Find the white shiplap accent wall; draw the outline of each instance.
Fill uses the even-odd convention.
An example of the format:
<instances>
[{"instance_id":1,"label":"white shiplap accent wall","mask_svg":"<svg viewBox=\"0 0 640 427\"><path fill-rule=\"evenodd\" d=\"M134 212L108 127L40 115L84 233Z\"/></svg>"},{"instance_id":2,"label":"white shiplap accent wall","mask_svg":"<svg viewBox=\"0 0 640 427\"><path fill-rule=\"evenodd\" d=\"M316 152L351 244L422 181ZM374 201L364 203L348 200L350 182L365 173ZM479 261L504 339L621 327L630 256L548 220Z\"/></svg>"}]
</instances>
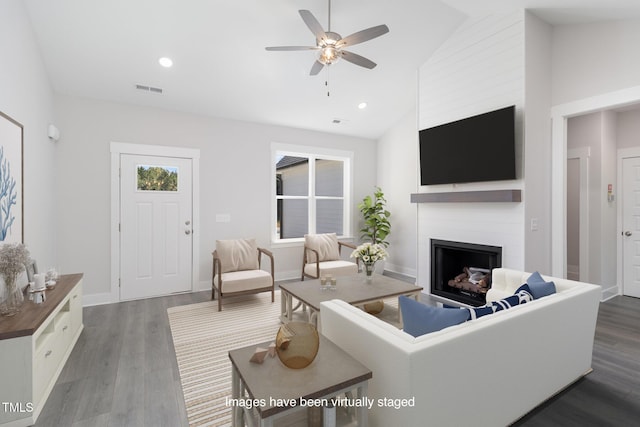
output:
<instances>
[{"instance_id":1,"label":"white shiplap accent wall","mask_svg":"<svg viewBox=\"0 0 640 427\"><path fill-rule=\"evenodd\" d=\"M419 83L419 130L512 105L516 105L516 138L517 180L496 182L449 185L419 186L421 192L497 190L501 189L524 189L523 176L523 119L525 63L524 58L524 39L525 35L524 12L520 11L510 14L471 18L420 68ZM428 289L430 278L430 239L452 240L503 247L502 266L524 270L524 202L518 203L418 203L418 283Z\"/></svg>"}]
</instances>

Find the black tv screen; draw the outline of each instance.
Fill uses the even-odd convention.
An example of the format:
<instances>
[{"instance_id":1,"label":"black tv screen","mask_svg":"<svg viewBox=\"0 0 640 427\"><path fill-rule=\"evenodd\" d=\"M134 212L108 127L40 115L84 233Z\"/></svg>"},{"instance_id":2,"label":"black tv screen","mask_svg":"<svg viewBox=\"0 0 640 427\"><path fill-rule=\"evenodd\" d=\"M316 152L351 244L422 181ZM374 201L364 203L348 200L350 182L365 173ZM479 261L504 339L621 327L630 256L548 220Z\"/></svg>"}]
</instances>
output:
<instances>
[{"instance_id":1,"label":"black tv screen","mask_svg":"<svg viewBox=\"0 0 640 427\"><path fill-rule=\"evenodd\" d=\"M426 185L507 180L516 179L515 144L515 105L419 131L420 166L421 184Z\"/></svg>"}]
</instances>

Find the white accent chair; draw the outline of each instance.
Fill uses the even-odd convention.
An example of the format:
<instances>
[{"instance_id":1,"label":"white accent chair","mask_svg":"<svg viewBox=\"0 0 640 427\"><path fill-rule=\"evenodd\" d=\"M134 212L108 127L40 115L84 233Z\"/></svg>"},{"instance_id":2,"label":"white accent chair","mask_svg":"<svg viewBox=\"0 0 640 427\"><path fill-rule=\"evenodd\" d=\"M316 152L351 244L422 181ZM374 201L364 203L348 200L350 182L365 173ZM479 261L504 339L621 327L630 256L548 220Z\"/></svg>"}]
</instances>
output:
<instances>
[{"instance_id":1,"label":"white accent chair","mask_svg":"<svg viewBox=\"0 0 640 427\"><path fill-rule=\"evenodd\" d=\"M266 249L257 247L255 239L239 239L235 240L216 240L216 248L213 253L212 301L218 292L218 311L222 310L222 297L250 294L270 291L272 302L274 302L274 258L272 253ZM262 254L270 257L270 273L261 269Z\"/></svg>"},{"instance_id":2,"label":"white accent chair","mask_svg":"<svg viewBox=\"0 0 640 427\"><path fill-rule=\"evenodd\" d=\"M358 258L355 263L341 259L341 251L342 247L357 249L354 245L347 243L338 241L336 233L327 233L325 234L309 234L305 235L305 240L301 280L303 281L306 277L317 279L328 274L335 276L348 275L358 273L359 269Z\"/></svg>"}]
</instances>

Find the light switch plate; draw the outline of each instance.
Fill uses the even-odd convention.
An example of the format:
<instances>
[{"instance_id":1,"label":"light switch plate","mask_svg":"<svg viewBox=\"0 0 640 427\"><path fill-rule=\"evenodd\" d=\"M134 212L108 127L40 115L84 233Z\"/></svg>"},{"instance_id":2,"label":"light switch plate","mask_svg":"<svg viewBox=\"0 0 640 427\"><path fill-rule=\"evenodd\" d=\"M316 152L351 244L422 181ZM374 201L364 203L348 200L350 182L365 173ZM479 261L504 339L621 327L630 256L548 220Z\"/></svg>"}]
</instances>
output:
<instances>
[{"instance_id":1,"label":"light switch plate","mask_svg":"<svg viewBox=\"0 0 640 427\"><path fill-rule=\"evenodd\" d=\"M225 223L231 222L230 221L230 214L216 214L216 222Z\"/></svg>"}]
</instances>

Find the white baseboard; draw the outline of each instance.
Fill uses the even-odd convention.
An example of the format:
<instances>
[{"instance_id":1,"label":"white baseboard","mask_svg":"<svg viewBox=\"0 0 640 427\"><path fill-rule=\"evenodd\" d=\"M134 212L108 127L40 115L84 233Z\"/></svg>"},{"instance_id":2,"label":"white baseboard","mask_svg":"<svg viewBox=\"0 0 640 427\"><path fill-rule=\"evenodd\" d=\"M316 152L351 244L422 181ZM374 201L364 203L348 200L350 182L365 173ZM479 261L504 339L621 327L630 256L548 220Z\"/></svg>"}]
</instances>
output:
<instances>
[{"instance_id":1,"label":"white baseboard","mask_svg":"<svg viewBox=\"0 0 640 427\"><path fill-rule=\"evenodd\" d=\"M113 301L111 293L101 293L97 294L83 294L83 307L108 304L113 303L119 301Z\"/></svg>"},{"instance_id":2,"label":"white baseboard","mask_svg":"<svg viewBox=\"0 0 640 427\"><path fill-rule=\"evenodd\" d=\"M620 290L618 286L613 286L602 290L602 294L601 301L604 302L616 296L621 294Z\"/></svg>"},{"instance_id":3,"label":"white baseboard","mask_svg":"<svg viewBox=\"0 0 640 427\"><path fill-rule=\"evenodd\" d=\"M206 291L210 291L212 286L211 281L209 280L204 280L206 281L201 281L197 283L196 284L196 288L195 286L194 292Z\"/></svg>"},{"instance_id":4,"label":"white baseboard","mask_svg":"<svg viewBox=\"0 0 640 427\"><path fill-rule=\"evenodd\" d=\"M289 270L291 271L276 272L275 276L274 278L276 282L280 281L293 280L300 280L301 276L301 270Z\"/></svg>"},{"instance_id":5,"label":"white baseboard","mask_svg":"<svg viewBox=\"0 0 640 427\"><path fill-rule=\"evenodd\" d=\"M405 267L390 263L387 261L385 261L384 270L390 272L399 274L413 278L417 278L417 270L415 269Z\"/></svg>"},{"instance_id":6,"label":"white baseboard","mask_svg":"<svg viewBox=\"0 0 640 427\"><path fill-rule=\"evenodd\" d=\"M580 272L579 266L575 265L569 265L568 263L567 268L567 279L572 280L579 280L579 276Z\"/></svg>"}]
</instances>

